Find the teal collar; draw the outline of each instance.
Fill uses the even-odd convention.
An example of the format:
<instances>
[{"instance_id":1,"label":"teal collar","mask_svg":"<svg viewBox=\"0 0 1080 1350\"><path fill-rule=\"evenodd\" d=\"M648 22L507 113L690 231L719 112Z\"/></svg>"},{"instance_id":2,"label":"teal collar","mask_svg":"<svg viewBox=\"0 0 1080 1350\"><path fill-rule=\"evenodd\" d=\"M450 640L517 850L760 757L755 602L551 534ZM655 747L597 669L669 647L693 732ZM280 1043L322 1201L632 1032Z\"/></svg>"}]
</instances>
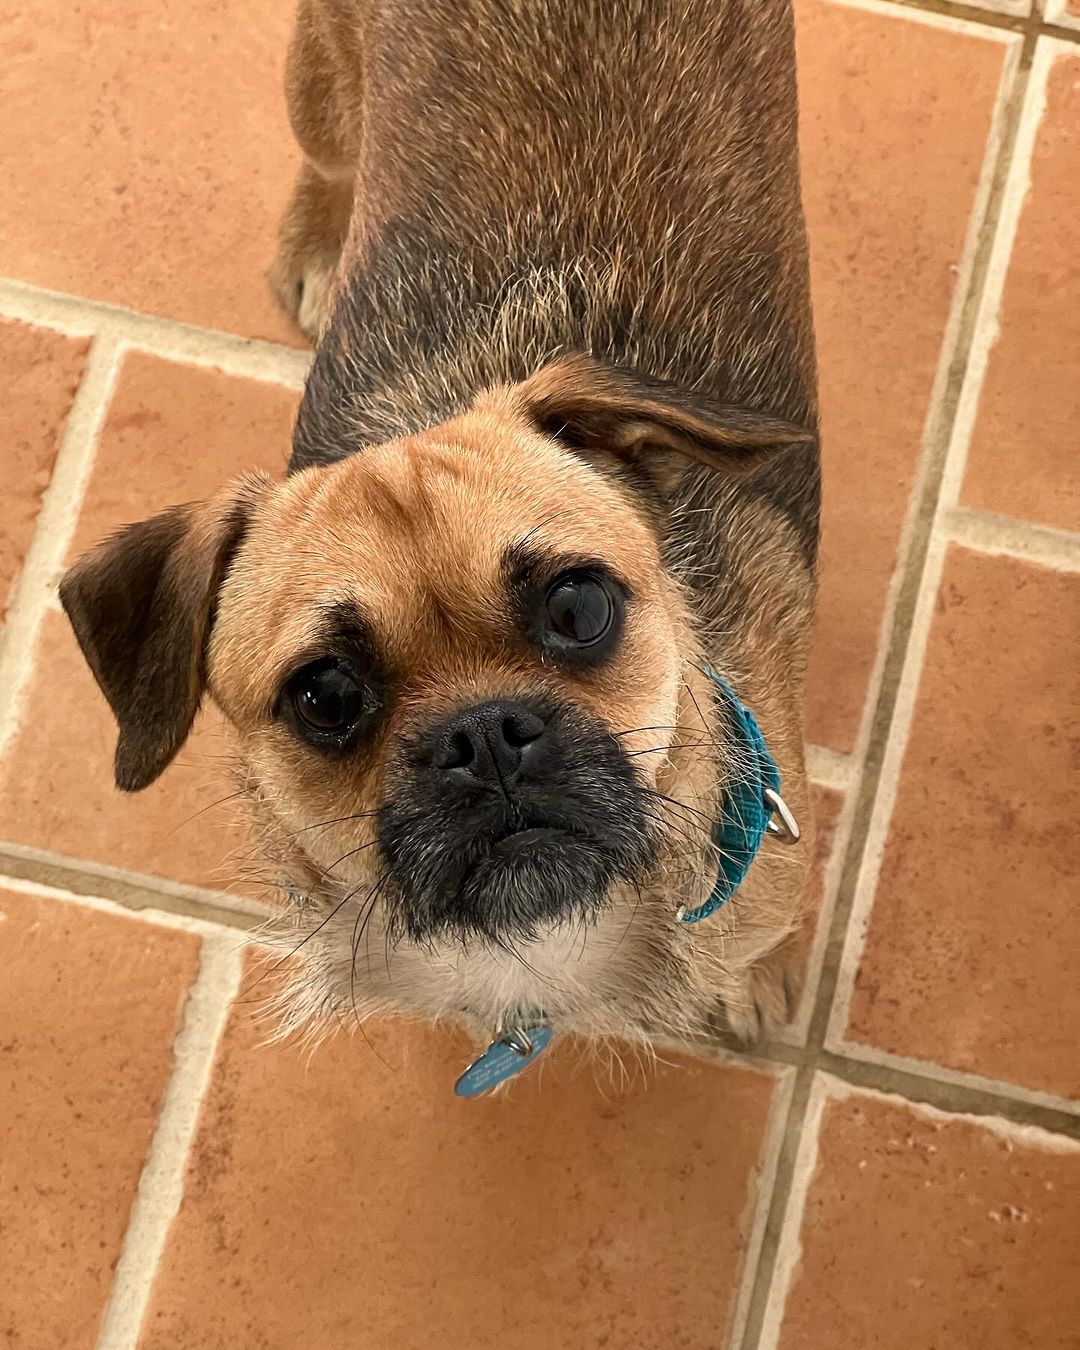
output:
<instances>
[{"instance_id":1,"label":"teal collar","mask_svg":"<svg viewBox=\"0 0 1080 1350\"><path fill-rule=\"evenodd\" d=\"M679 909L677 919L691 925L709 917L730 900L749 870L768 833L784 844L796 843L801 838L798 824L780 794L781 775L752 712L740 700L731 686L711 666L703 669L715 687L728 722L729 735L736 748L736 772L726 788L720 819L715 823L713 837L719 860L718 875L712 891L704 903L693 910ZM500 1032L487 1050L462 1073L454 1088L460 1097L480 1096L530 1065L551 1041L554 1028L539 1015Z\"/></svg>"},{"instance_id":2,"label":"teal collar","mask_svg":"<svg viewBox=\"0 0 1080 1350\"><path fill-rule=\"evenodd\" d=\"M712 667L704 667L705 672L715 687L728 720L730 737L736 748L736 774L727 786L720 817L714 828L714 841L719 857L718 875L712 892L703 904L692 910L680 909L677 916L681 922L693 924L709 917L730 900L746 875L768 832L784 843L796 843L800 836L798 824L780 794L781 781L778 766L769 751L754 715L740 700L732 687Z\"/></svg>"}]
</instances>

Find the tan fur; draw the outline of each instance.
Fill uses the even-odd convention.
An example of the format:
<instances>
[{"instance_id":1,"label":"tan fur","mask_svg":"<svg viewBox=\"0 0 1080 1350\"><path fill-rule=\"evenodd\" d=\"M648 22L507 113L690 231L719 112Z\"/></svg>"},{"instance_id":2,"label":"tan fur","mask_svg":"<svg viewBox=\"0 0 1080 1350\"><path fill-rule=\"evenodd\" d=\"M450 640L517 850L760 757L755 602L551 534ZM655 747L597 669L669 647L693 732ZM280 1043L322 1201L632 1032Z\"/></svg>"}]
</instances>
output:
<instances>
[{"instance_id":1,"label":"tan fur","mask_svg":"<svg viewBox=\"0 0 1080 1350\"><path fill-rule=\"evenodd\" d=\"M759 963L796 923L810 840L795 852L767 847L734 901L711 921L691 929L676 922L677 907L700 904L712 886L708 832L730 764L717 760L709 691L685 599L660 562L655 534L621 489L590 472L491 405L484 410L324 469L307 470L277 487L249 532L223 589L209 654L209 687L236 727L269 857L313 903L275 936L285 951L304 939L346 894L360 897L305 944L305 963L281 1010L290 1021L331 1012L406 1011L429 1017L461 1016L466 1010L489 1031L507 1006L540 1002L562 1027L593 1035L692 1034L722 1015L740 1039L775 1025L784 1010L781 978L769 979ZM650 728L624 739L649 781L680 804L665 808L671 834L653 886L643 893L618 893L593 930L566 929L529 951L528 966L549 972L541 981L505 953L389 946L387 918L375 904L358 944L356 915L379 877L371 819L348 819L377 809L399 733L473 699L531 693L546 686L600 715L615 733ZM370 761L329 767L302 750L264 713L285 671L304 650L321 602L344 596L358 599L410 681L410 697L395 711ZM498 567L502 549L528 534L538 546L598 557L629 578L638 596L624 644L612 668L589 682L536 668L507 645ZM800 639L793 627L786 638L764 625L748 634L746 689L784 773L785 794L801 821L809 823L797 712ZM774 519L747 520L780 578L759 580L766 604L796 576Z\"/></svg>"}]
</instances>

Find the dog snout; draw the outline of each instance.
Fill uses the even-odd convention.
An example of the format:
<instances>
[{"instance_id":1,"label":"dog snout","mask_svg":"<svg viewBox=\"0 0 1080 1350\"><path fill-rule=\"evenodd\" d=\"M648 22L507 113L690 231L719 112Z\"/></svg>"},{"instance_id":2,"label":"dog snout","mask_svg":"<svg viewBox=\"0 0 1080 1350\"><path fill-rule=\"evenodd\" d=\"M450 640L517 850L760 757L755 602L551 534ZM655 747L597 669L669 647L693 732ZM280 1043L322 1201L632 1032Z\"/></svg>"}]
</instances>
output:
<instances>
[{"instance_id":1,"label":"dog snout","mask_svg":"<svg viewBox=\"0 0 1080 1350\"><path fill-rule=\"evenodd\" d=\"M493 789L507 789L540 759L547 734L547 722L539 710L520 701L494 700L470 706L447 719L437 730L433 738L431 761L435 769L460 785Z\"/></svg>"},{"instance_id":2,"label":"dog snout","mask_svg":"<svg viewBox=\"0 0 1080 1350\"><path fill-rule=\"evenodd\" d=\"M401 741L396 768L378 817L378 842L393 884L395 909L408 936L424 942L438 935L528 938L545 924L599 911L617 879L637 884L655 861L655 846L645 793L619 742L594 716L565 703L530 697L479 702L445 714L417 737Z\"/></svg>"}]
</instances>

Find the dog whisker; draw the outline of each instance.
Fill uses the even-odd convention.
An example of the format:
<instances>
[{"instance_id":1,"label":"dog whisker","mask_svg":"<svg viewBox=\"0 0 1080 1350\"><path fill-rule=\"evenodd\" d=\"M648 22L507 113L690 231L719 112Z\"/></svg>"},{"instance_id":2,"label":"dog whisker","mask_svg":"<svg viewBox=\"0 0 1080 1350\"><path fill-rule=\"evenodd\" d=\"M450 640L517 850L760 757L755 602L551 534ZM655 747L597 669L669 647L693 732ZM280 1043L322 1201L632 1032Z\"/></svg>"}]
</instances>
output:
<instances>
[{"instance_id":1,"label":"dog whisker","mask_svg":"<svg viewBox=\"0 0 1080 1350\"><path fill-rule=\"evenodd\" d=\"M170 836L185 828L201 816L230 802L247 796L246 791L240 789L200 808L173 827L169 832Z\"/></svg>"},{"instance_id":2,"label":"dog whisker","mask_svg":"<svg viewBox=\"0 0 1080 1350\"><path fill-rule=\"evenodd\" d=\"M322 870L323 877L329 881L331 878L330 874L342 863L364 851L377 845L378 840L371 840L346 853L339 858L332 864Z\"/></svg>"},{"instance_id":3,"label":"dog whisker","mask_svg":"<svg viewBox=\"0 0 1080 1350\"><path fill-rule=\"evenodd\" d=\"M344 907L352 899L357 895L362 887L358 886L346 893L342 900L324 917L316 927L306 934L295 947L277 960L260 978L253 987L256 987L295 957L302 948L323 930Z\"/></svg>"},{"instance_id":4,"label":"dog whisker","mask_svg":"<svg viewBox=\"0 0 1080 1350\"><path fill-rule=\"evenodd\" d=\"M672 755L677 751L692 750L705 750L709 748L709 743L703 741L699 742L680 742L676 745L663 745L629 752L625 752L626 758L631 759L645 755L662 753Z\"/></svg>"},{"instance_id":5,"label":"dog whisker","mask_svg":"<svg viewBox=\"0 0 1080 1350\"><path fill-rule=\"evenodd\" d=\"M371 810L363 812L354 813L308 825L290 833L289 837L295 838L312 830L329 828L335 825L368 819L378 814L378 810Z\"/></svg>"}]
</instances>

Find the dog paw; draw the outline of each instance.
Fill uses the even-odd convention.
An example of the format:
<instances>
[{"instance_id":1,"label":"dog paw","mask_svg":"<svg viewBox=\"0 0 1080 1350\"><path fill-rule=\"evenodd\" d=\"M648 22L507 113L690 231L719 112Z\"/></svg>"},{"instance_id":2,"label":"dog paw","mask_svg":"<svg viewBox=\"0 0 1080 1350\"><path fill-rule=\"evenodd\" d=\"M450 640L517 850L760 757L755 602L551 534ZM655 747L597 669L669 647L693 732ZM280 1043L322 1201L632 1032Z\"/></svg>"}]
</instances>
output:
<instances>
[{"instance_id":1,"label":"dog paw","mask_svg":"<svg viewBox=\"0 0 1080 1350\"><path fill-rule=\"evenodd\" d=\"M283 247L269 274L271 288L280 305L313 344L320 338L329 315L330 295L338 258L321 253L302 258Z\"/></svg>"},{"instance_id":2,"label":"dog paw","mask_svg":"<svg viewBox=\"0 0 1080 1350\"><path fill-rule=\"evenodd\" d=\"M774 955L763 959L749 969L741 980L723 993L721 1021L726 1032L744 1046L770 1039L789 1021L794 1011L797 989L787 960Z\"/></svg>"},{"instance_id":3,"label":"dog paw","mask_svg":"<svg viewBox=\"0 0 1080 1350\"><path fill-rule=\"evenodd\" d=\"M280 227L278 252L269 274L271 289L286 312L314 344L321 336L329 315L334 283L345 239L348 233L353 197L351 182L346 178L327 178L306 162L302 167Z\"/></svg>"}]
</instances>

